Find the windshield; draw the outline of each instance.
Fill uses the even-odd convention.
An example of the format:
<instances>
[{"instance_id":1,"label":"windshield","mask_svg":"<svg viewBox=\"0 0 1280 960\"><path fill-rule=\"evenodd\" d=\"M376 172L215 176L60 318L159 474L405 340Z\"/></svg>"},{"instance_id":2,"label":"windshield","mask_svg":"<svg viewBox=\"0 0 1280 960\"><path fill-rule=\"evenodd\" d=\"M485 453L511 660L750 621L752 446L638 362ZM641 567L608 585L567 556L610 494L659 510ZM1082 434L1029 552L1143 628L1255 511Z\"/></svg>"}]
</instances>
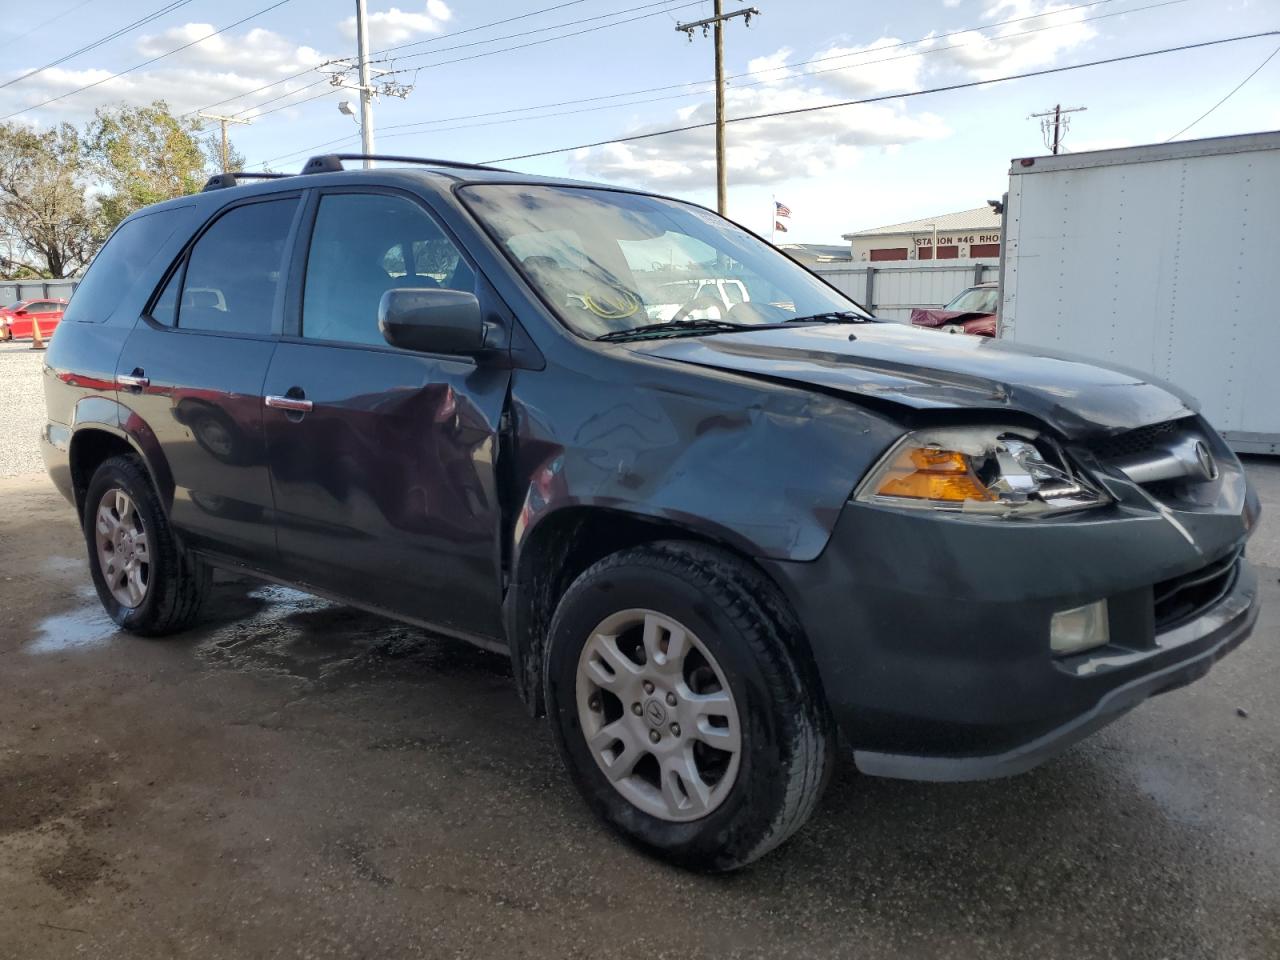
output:
<instances>
[{"instance_id":1,"label":"windshield","mask_svg":"<svg viewBox=\"0 0 1280 960\"><path fill-rule=\"evenodd\" d=\"M976 287L967 289L947 304L944 309L957 312L994 314L998 312L998 288L982 288Z\"/></svg>"},{"instance_id":2,"label":"windshield","mask_svg":"<svg viewBox=\"0 0 1280 960\"><path fill-rule=\"evenodd\" d=\"M691 320L721 321L746 326L760 326L808 316L844 312L867 316L858 306L764 242L710 212L688 204L657 197L590 188L495 184L469 186L460 191L466 203L567 326L584 337L595 338L649 324Z\"/></svg>"}]
</instances>

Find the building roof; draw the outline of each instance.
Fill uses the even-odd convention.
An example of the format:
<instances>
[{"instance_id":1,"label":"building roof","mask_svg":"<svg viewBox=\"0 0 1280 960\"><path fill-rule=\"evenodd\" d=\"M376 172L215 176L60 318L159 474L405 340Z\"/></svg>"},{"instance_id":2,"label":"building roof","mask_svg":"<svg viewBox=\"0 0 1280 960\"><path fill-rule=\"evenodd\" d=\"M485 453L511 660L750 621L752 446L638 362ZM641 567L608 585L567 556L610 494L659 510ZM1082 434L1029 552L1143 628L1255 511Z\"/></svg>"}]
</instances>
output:
<instances>
[{"instance_id":1,"label":"building roof","mask_svg":"<svg viewBox=\"0 0 1280 960\"><path fill-rule=\"evenodd\" d=\"M999 230L1002 225L1001 215L994 212L988 204L977 208L873 228L842 235L845 240L881 235L892 235L931 232L935 227L940 232L952 232L968 230L981 230L986 231Z\"/></svg>"},{"instance_id":2,"label":"building roof","mask_svg":"<svg viewBox=\"0 0 1280 960\"><path fill-rule=\"evenodd\" d=\"M793 251L810 255L822 259L850 260L850 250L847 245L798 243L777 243L778 249Z\"/></svg>"}]
</instances>

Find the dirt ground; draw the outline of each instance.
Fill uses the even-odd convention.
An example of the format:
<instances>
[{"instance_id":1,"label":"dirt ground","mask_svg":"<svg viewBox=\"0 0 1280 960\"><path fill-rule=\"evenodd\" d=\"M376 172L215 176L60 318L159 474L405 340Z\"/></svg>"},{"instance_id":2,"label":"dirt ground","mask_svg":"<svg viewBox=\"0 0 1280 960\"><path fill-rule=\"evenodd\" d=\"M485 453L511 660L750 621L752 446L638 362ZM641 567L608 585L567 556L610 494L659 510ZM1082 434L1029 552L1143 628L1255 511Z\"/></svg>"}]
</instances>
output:
<instances>
[{"instance_id":1,"label":"dirt ground","mask_svg":"<svg viewBox=\"0 0 1280 960\"><path fill-rule=\"evenodd\" d=\"M528 721L511 689L506 659L279 588L224 580L202 628L165 642L116 635L93 597L72 512L42 476L0 479L0 878L0 958L493 957L969 957L1278 958L1280 949L1280 570L1261 568L1266 605L1256 636L1199 683L1150 702L1059 759L1017 779L968 785L923 785L864 778L843 762L813 822L783 849L735 876L707 877L676 871L628 849L593 821L564 778L545 723ZM1251 466L1275 513L1280 513L1280 465ZM1275 565L1279 554L1273 516L1255 554Z\"/></svg>"}]
</instances>

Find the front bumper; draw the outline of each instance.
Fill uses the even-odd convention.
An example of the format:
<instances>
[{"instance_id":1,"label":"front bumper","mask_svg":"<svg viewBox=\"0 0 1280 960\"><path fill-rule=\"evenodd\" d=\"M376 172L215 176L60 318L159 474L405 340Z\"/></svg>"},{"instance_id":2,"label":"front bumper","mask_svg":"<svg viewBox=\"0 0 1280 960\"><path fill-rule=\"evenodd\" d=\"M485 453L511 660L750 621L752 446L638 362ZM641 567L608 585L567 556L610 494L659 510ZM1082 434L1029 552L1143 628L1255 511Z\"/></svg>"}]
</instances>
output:
<instances>
[{"instance_id":1,"label":"front bumper","mask_svg":"<svg viewBox=\"0 0 1280 960\"><path fill-rule=\"evenodd\" d=\"M1162 512L1120 504L1085 515L1026 522L979 521L851 504L844 509L823 555L813 563L768 563L801 617L832 712L850 742L859 768L870 774L924 780L973 780L1017 774L1042 762L1153 695L1192 681L1249 635L1257 615L1257 582L1241 551L1248 534L1242 502L1250 496L1241 475L1236 493L1214 507ZM1157 631L1153 586L1235 556L1228 589L1188 620ZM1070 657L1053 657L1048 641L1052 613L1106 598L1111 643Z\"/></svg>"}]
</instances>

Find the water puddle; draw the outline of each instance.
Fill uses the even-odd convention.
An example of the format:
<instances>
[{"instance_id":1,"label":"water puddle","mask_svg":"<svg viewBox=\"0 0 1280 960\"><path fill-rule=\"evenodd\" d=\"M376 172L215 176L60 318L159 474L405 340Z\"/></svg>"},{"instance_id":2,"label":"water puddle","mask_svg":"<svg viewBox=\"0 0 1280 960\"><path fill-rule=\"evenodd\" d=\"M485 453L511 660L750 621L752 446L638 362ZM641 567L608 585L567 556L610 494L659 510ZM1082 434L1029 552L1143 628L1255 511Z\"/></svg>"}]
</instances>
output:
<instances>
[{"instance_id":1,"label":"water puddle","mask_svg":"<svg viewBox=\"0 0 1280 960\"><path fill-rule=\"evenodd\" d=\"M114 638L118 631L116 624L107 617L95 601L94 606L74 610L47 618L38 624L38 636L26 649L31 654L48 654L103 645Z\"/></svg>"}]
</instances>

